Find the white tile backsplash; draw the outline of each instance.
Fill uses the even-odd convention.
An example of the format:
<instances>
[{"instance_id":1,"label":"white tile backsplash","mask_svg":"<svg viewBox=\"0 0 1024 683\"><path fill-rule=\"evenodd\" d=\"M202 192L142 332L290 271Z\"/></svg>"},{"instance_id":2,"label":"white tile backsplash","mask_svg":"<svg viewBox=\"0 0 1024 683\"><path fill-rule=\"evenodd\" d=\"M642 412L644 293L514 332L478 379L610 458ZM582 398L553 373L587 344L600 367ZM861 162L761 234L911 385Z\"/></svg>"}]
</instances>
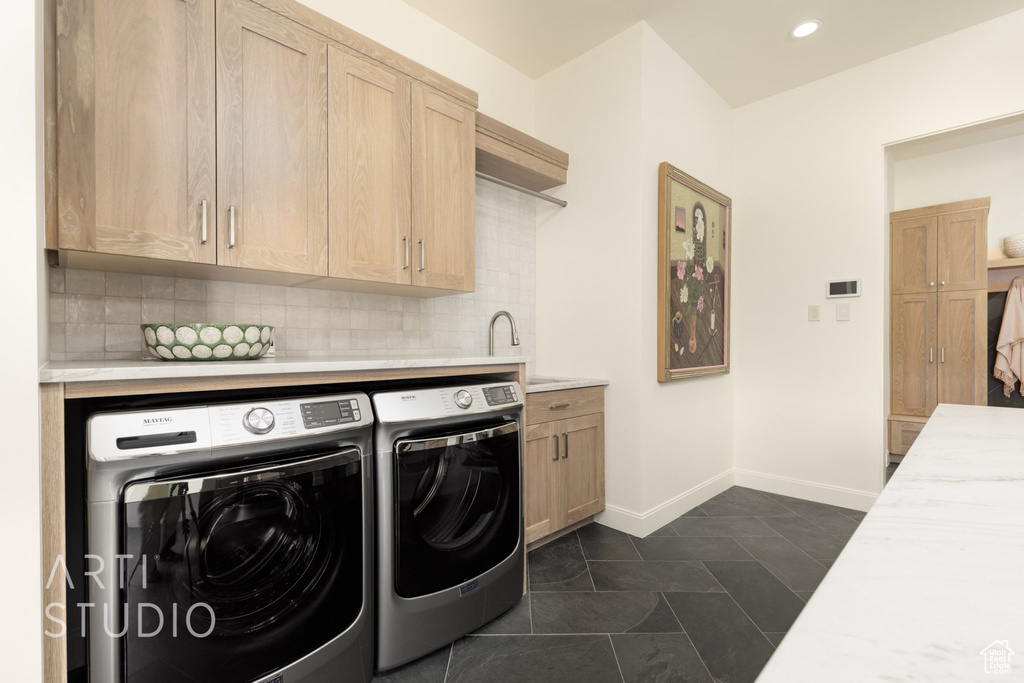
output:
<instances>
[{"instance_id":1,"label":"white tile backsplash","mask_svg":"<svg viewBox=\"0 0 1024 683\"><path fill-rule=\"evenodd\" d=\"M536 200L509 189L477 181L476 292L467 294L425 299L301 288L76 270L49 269L51 360L137 359L143 351L138 323L179 322L245 322L275 325L278 356L359 355L384 352L442 356L487 355L487 327L493 313L505 308L516 318L522 346L511 349L507 321L499 321L495 336L496 354L533 356L535 341L535 276Z\"/></svg>"}]
</instances>

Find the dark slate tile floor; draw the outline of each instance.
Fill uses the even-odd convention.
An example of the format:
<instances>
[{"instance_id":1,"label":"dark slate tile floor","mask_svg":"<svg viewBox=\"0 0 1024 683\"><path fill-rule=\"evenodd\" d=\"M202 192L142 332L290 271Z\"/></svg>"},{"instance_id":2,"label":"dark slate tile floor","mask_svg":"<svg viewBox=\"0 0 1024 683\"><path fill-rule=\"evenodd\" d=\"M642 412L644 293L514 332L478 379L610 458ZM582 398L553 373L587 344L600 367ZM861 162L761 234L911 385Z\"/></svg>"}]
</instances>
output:
<instances>
[{"instance_id":1,"label":"dark slate tile floor","mask_svg":"<svg viewBox=\"0 0 1024 683\"><path fill-rule=\"evenodd\" d=\"M575 683L667 683L681 681L703 683L742 683L754 681L857 526L865 513L734 486L642 540L594 523L529 553L529 592L516 607L476 633L407 666L374 678L381 683Z\"/></svg>"}]
</instances>

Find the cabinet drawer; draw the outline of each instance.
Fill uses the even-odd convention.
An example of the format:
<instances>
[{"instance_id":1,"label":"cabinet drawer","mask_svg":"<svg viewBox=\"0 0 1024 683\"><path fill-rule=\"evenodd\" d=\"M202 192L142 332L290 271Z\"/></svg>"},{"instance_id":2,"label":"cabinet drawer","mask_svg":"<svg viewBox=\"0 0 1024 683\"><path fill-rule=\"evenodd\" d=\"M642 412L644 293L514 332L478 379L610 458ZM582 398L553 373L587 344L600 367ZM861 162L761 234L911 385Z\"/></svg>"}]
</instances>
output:
<instances>
[{"instance_id":1,"label":"cabinet drawer","mask_svg":"<svg viewBox=\"0 0 1024 683\"><path fill-rule=\"evenodd\" d=\"M925 425L923 422L917 422L894 420L890 420L889 437L889 453L896 455L906 455L910 448Z\"/></svg>"},{"instance_id":2,"label":"cabinet drawer","mask_svg":"<svg viewBox=\"0 0 1024 683\"><path fill-rule=\"evenodd\" d=\"M557 420L604 412L603 397L604 387L591 387L560 391L526 394L525 424L532 425Z\"/></svg>"}]
</instances>

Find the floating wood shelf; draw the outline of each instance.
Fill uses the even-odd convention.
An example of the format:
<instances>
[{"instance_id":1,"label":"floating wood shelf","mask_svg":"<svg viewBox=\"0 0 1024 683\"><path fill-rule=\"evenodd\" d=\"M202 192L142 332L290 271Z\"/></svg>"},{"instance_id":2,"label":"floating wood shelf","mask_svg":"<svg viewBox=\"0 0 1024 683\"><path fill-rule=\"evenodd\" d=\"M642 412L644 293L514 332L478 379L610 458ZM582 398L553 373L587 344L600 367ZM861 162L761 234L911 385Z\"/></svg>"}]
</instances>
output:
<instances>
[{"instance_id":1,"label":"floating wood shelf","mask_svg":"<svg viewBox=\"0 0 1024 683\"><path fill-rule=\"evenodd\" d=\"M476 170L537 192L541 192L566 183L569 160L568 154L479 112L476 118Z\"/></svg>"},{"instance_id":2,"label":"floating wood shelf","mask_svg":"<svg viewBox=\"0 0 1024 683\"><path fill-rule=\"evenodd\" d=\"M1011 268L1024 268L1024 258L1007 258L1003 259L988 260L988 270Z\"/></svg>"}]
</instances>

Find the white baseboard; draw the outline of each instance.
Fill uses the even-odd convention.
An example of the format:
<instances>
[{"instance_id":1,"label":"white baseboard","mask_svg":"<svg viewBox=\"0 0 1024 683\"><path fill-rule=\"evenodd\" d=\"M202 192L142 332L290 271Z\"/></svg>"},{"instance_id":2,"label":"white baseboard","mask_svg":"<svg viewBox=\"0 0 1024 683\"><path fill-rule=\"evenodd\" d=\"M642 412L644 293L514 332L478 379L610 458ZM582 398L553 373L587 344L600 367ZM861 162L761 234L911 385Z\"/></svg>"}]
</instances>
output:
<instances>
[{"instance_id":1,"label":"white baseboard","mask_svg":"<svg viewBox=\"0 0 1024 683\"><path fill-rule=\"evenodd\" d=\"M596 516L596 521L606 526L639 537L643 537L662 527L686 512L733 486L733 470L728 470L688 490L658 506L644 513L639 513L607 504L605 511Z\"/></svg>"},{"instance_id":2,"label":"white baseboard","mask_svg":"<svg viewBox=\"0 0 1024 683\"><path fill-rule=\"evenodd\" d=\"M773 475L735 468L733 472L735 485L772 493L863 511L867 511L877 498L879 494Z\"/></svg>"},{"instance_id":3,"label":"white baseboard","mask_svg":"<svg viewBox=\"0 0 1024 683\"><path fill-rule=\"evenodd\" d=\"M863 511L867 511L877 498L877 494L741 469L731 469L692 488L670 500L644 513L640 513L611 505L607 505L605 511L597 515L595 521L614 529L639 537L643 537L662 527L691 509L735 485L772 493Z\"/></svg>"}]
</instances>

